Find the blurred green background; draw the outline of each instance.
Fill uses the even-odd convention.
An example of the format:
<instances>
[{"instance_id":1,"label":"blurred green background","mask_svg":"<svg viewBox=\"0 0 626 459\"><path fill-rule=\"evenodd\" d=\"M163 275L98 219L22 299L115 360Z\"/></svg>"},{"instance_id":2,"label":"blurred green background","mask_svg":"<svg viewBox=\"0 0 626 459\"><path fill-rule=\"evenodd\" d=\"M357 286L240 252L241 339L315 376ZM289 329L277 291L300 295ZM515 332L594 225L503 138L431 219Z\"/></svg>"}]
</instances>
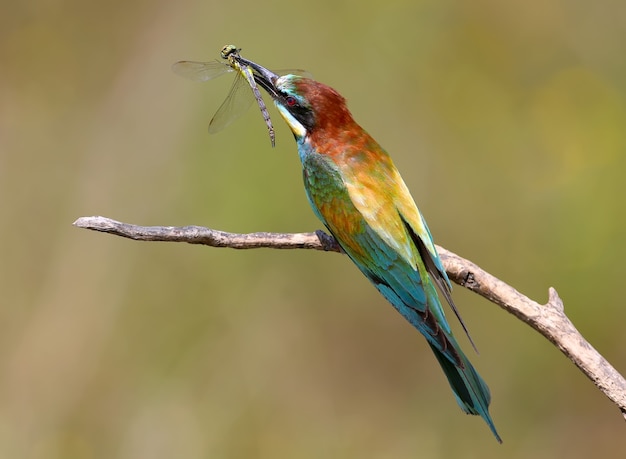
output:
<instances>
[{"instance_id":1,"label":"blurred green background","mask_svg":"<svg viewBox=\"0 0 626 459\"><path fill-rule=\"evenodd\" d=\"M492 414L505 443L499 446L480 419L462 415L424 339L393 311L344 256L303 251L230 251L180 244L140 243L71 227L79 215L102 215L143 225L203 225L230 231L310 231L320 227L304 198L296 149L290 132L272 107L278 145L272 150L260 114L254 108L223 132L209 137L205 127L230 87L231 77L200 85L172 74L169 66L179 59L211 60L227 42L241 46L245 56L271 68L305 68L347 97L356 119L390 151L426 217L438 243L470 259L539 302L546 302L548 286L554 286L565 301L566 311L585 337L622 372L626 371L626 312L623 301L626 147L626 4L622 1L408 1L364 2L118 1L42 1L4 2L0 23L0 192L2 196L0 286L0 458L494 458L615 457L626 448L626 430L620 413L559 351L521 322L486 301L456 286L455 297L481 353L472 359L493 390Z\"/></svg>"}]
</instances>

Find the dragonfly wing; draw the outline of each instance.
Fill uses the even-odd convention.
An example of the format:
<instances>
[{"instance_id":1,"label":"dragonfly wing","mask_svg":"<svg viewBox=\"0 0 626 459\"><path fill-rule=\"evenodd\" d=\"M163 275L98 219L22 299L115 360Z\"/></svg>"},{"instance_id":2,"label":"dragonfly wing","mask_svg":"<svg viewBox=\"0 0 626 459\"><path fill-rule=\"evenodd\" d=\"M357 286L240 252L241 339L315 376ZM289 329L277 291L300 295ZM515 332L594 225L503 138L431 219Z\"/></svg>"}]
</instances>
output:
<instances>
[{"instance_id":1,"label":"dragonfly wing","mask_svg":"<svg viewBox=\"0 0 626 459\"><path fill-rule=\"evenodd\" d=\"M208 128L209 133L215 133L220 131L229 125L250 107L254 99L254 95L248 86L248 82L239 73L234 81L230 91L228 95L213 117Z\"/></svg>"},{"instance_id":2,"label":"dragonfly wing","mask_svg":"<svg viewBox=\"0 0 626 459\"><path fill-rule=\"evenodd\" d=\"M309 72L305 70L301 69L282 69L278 70L271 70L276 74L281 76L291 74L301 76L303 77L312 79L313 75Z\"/></svg>"},{"instance_id":3,"label":"dragonfly wing","mask_svg":"<svg viewBox=\"0 0 626 459\"><path fill-rule=\"evenodd\" d=\"M213 117L208 128L209 133L219 132L229 125L250 107L255 97L268 127L273 144L273 128L265 105L256 87L250 70L240 69L223 61L215 60L207 62L187 61L179 61L172 65L173 72L188 79L196 81L208 81L230 72L238 72L228 95ZM311 74L301 69L277 70L278 75L293 74L311 78ZM243 88L248 85L248 89Z\"/></svg>"},{"instance_id":4,"label":"dragonfly wing","mask_svg":"<svg viewBox=\"0 0 626 459\"><path fill-rule=\"evenodd\" d=\"M207 81L213 79L233 70L228 64L215 60L213 61L204 62L186 61L179 61L172 65L173 72L186 78L196 81Z\"/></svg>"}]
</instances>

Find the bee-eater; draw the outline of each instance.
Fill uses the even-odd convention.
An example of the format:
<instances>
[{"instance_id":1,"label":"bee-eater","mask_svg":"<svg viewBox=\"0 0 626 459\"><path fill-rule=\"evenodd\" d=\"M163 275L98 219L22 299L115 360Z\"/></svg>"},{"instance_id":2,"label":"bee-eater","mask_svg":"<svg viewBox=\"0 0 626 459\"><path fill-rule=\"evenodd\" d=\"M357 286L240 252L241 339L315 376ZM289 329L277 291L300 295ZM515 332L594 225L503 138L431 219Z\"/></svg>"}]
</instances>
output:
<instances>
[{"instance_id":1,"label":"bee-eater","mask_svg":"<svg viewBox=\"0 0 626 459\"><path fill-rule=\"evenodd\" d=\"M312 209L344 251L376 288L426 339L446 375L458 403L465 413L479 415L484 419L499 442L500 438L489 413L490 393L486 384L462 351L449 326L436 290L437 286L465 328L451 297L451 284L436 250L431 234L408 189L387 152L362 128L354 121L343 97L335 90L314 80L294 75L279 76L250 60L239 58L253 70L256 82L267 91L294 135L302 165L305 190Z\"/></svg>"}]
</instances>

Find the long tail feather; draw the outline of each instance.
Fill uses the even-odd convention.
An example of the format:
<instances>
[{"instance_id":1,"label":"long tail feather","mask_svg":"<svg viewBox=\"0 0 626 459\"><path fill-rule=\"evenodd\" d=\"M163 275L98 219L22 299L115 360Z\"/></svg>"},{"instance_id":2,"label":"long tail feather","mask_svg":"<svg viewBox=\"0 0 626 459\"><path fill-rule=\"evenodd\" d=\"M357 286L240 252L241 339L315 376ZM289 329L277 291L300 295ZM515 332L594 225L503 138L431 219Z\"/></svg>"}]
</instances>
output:
<instances>
[{"instance_id":1,"label":"long tail feather","mask_svg":"<svg viewBox=\"0 0 626 459\"><path fill-rule=\"evenodd\" d=\"M464 367L455 366L451 361L432 345L430 345L445 374L454 393L456 400L463 411L469 414L475 415L479 415L485 420L498 442L502 443L502 440L497 431L488 410L491 398L490 392L488 387L482 378L477 372L463 353L458 349Z\"/></svg>"}]
</instances>

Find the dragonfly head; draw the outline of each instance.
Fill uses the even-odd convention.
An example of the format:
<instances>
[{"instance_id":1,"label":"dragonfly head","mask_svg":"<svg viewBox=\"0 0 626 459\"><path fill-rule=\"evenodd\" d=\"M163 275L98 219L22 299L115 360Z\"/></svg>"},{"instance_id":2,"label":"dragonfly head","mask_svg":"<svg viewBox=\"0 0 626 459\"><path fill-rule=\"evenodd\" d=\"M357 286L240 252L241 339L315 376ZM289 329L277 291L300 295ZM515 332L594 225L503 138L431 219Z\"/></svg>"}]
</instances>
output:
<instances>
[{"instance_id":1,"label":"dragonfly head","mask_svg":"<svg viewBox=\"0 0 626 459\"><path fill-rule=\"evenodd\" d=\"M220 53L222 59L228 59L229 56L234 53L238 54L241 50L242 49L238 48L234 45L225 45L222 49Z\"/></svg>"}]
</instances>

